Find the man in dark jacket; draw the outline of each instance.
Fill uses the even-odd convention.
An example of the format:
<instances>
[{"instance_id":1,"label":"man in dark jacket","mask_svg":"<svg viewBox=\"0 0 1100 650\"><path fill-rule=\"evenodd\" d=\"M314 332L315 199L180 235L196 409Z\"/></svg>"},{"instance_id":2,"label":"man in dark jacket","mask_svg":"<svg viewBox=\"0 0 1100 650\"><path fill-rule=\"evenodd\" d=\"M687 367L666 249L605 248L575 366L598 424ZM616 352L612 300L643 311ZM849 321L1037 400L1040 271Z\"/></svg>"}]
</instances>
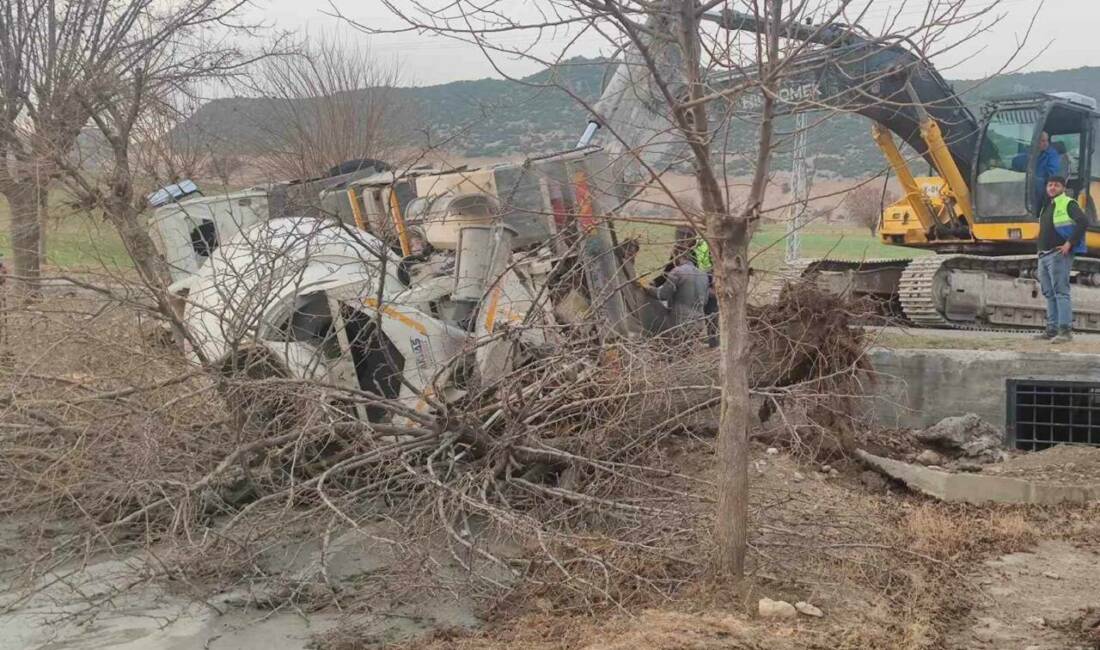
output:
<instances>
[{"instance_id":1,"label":"man in dark jacket","mask_svg":"<svg viewBox=\"0 0 1100 650\"><path fill-rule=\"evenodd\" d=\"M1070 295L1070 275L1074 255L1085 252L1085 236L1088 219L1075 200L1065 195L1065 179L1060 176L1051 176L1047 179L1046 192L1049 199L1040 216L1040 227L1037 245L1038 251L1038 272L1042 292L1047 302L1047 322L1045 332L1035 338L1050 340L1053 344L1071 341L1072 309Z\"/></svg>"}]
</instances>

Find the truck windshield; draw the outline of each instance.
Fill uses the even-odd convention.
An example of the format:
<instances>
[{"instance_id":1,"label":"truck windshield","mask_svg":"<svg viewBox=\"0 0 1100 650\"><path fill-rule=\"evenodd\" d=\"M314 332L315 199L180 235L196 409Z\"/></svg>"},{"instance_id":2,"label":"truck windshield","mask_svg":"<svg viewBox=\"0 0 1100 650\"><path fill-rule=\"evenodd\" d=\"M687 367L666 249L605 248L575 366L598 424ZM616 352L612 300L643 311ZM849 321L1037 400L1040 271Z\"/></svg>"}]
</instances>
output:
<instances>
[{"instance_id":1,"label":"truck windshield","mask_svg":"<svg viewBox=\"0 0 1100 650\"><path fill-rule=\"evenodd\" d=\"M984 132L979 154L976 199L978 214L984 217L1019 217L1028 215L1026 203L1028 168L1031 146L1036 126L1042 113L1036 108L1019 108L999 111L992 116Z\"/></svg>"}]
</instances>

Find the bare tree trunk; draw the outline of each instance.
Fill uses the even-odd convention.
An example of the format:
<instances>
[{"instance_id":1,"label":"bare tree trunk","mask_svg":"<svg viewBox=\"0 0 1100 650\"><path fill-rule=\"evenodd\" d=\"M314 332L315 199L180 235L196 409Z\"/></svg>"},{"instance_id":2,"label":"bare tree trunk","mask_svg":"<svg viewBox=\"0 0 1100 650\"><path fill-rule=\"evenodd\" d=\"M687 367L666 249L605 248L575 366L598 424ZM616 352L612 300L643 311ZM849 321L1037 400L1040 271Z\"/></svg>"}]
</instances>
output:
<instances>
[{"instance_id":1,"label":"bare tree trunk","mask_svg":"<svg viewBox=\"0 0 1100 650\"><path fill-rule=\"evenodd\" d=\"M746 296L748 289L748 240L747 215L728 215L715 215L709 219L708 231L716 249L714 273L718 307L721 345L719 363L722 398L717 450L719 471L717 515L715 533L717 548L716 566L721 574L740 576L744 574L748 529L748 429L749 393L746 310Z\"/></svg>"},{"instance_id":2,"label":"bare tree trunk","mask_svg":"<svg viewBox=\"0 0 1100 650\"><path fill-rule=\"evenodd\" d=\"M722 397L717 449L719 476L715 539L717 547L716 568L720 574L738 576L744 575L748 537L749 447L748 438L750 398L747 298L749 286L749 265L748 248L752 232L751 226L759 217L766 189L772 146L774 103L771 93L765 91L758 137L758 154L749 196L740 215L729 214L721 185L709 157L709 146L705 158L696 153L696 176L706 220L709 243L714 253L714 272L721 340L719 365ZM766 88L770 80L764 66L778 60L778 23L781 0L772 0L772 21L777 25L766 34L768 61L761 63L764 73L760 76ZM703 102L692 106L692 121L698 131L707 129L708 120ZM703 94L702 84L694 82L691 90L692 98L696 99ZM685 32L697 35L699 26L685 23Z\"/></svg>"},{"instance_id":3,"label":"bare tree trunk","mask_svg":"<svg viewBox=\"0 0 1100 650\"><path fill-rule=\"evenodd\" d=\"M39 244L38 248L40 268L46 266L48 262L48 248L47 244L49 225L49 211L48 202L49 192L48 187L43 187L39 186L36 197L37 201L38 218L39 226Z\"/></svg>"},{"instance_id":4,"label":"bare tree trunk","mask_svg":"<svg viewBox=\"0 0 1100 650\"><path fill-rule=\"evenodd\" d=\"M143 278L155 289L159 291L164 290L171 281L166 267L152 240L140 215L136 210L126 207L112 206L109 218L117 231L126 249Z\"/></svg>"},{"instance_id":5,"label":"bare tree trunk","mask_svg":"<svg viewBox=\"0 0 1100 650\"><path fill-rule=\"evenodd\" d=\"M684 70L692 105L682 117L682 123L689 125L688 141L693 153L695 174L701 204L705 214L709 244L715 253L715 288L719 306L721 403L717 456L718 479L718 503L714 535L717 547L714 565L720 575L743 576L747 543L748 481L748 431L749 388L747 347L746 298L748 283L747 255L749 234L747 214L734 217L729 213L722 187L711 159L709 119L704 102L698 101L705 91L700 74L699 26L696 0L682 0L680 17L685 66Z\"/></svg>"},{"instance_id":6,"label":"bare tree trunk","mask_svg":"<svg viewBox=\"0 0 1100 650\"><path fill-rule=\"evenodd\" d=\"M698 101L705 91L700 74L699 26L696 0L682 0L680 21L685 73L692 105L681 117L681 123L691 126L686 135L693 154L695 176L706 221L709 245L715 253L714 277L719 309L720 347L721 407L716 464L718 468L718 502L714 535L717 547L714 562L716 571L721 575L743 576L747 543L748 481L748 424L749 392L745 298L748 286L747 252L749 235L748 222L744 214L735 219L730 213L711 156L709 137L709 120L705 103Z\"/></svg>"},{"instance_id":7,"label":"bare tree trunk","mask_svg":"<svg viewBox=\"0 0 1100 650\"><path fill-rule=\"evenodd\" d=\"M115 166L111 186L111 195L106 202L105 209L106 217L116 229L123 244L142 277L151 289L156 293L158 302L166 301L166 290L172 280L166 263L157 250L139 209L135 206L133 182L131 175L129 158L125 150L118 150L116 154Z\"/></svg>"},{"instance_id":8,"label":"bare tree trunk","mask_svg":"<svg viewBox=\"0 0 1100 650\"><path fill-rule=\"evenodd\" d=\"M41 230L38 218L38 204L34 184L27 182L13 184L5 194L11 213L10 229L12 250L12 272L16 290L27 298L37 293L40 273L39 245Z\"/></svg>"}]
</instances>

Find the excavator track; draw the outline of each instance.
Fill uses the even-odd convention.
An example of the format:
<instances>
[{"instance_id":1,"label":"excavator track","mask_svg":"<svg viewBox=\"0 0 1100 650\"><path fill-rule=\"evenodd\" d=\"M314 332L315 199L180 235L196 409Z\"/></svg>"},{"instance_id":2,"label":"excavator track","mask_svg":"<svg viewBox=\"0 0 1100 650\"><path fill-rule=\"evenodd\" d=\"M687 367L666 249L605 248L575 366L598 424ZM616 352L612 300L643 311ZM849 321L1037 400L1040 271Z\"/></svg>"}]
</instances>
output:
<instances>
[{"instance_id":1,"label":"excavator track","mask_svg":"<svg viewBox=\"0 0 1100 650\"><path fill-rule=\"evenodd\" d=\"M904 321L915 327L998 332L1032 332L1045 326L1045 305L1036 280L1038 261L1034 255L990 256L954 254L920 257L909 260L873 260L858 262L835 260L803 260L783 272L783 279L796 277L797 272L832 291L837 289L820 281L821 272L857 274L902 268L896 287L896 296ZM1100 332L1100 259L1079 257L1074 260L1074 330ZM883 295L880 281L878 295Z\"/></svg>"},{"instance_id":2,"label":"excavator track","mask_svg":"<svg viewBox=\"0 0 1100 650\"><path fill-rule=\"evenodd\" d=\"M1023 259L958 255L948 256L936 255L913 259L903 273L898 292L905 318L913 327L1012 333L1029 333L1035 330L1017 327L984 325L979 323L950 321L937 307L935 297L937 281L944 281L937 275L958 269L975 270L990 270L980 268L984 262L999 261L997 270L1008 271L1015 261L1021 262L1020 271L1036 259L1030 255ZM1045 319L1045 310L1040 310L1039 317Z\"/></svg>"},{"instance_id":3,"label":"excavator track","mask_svg":"<svg viewBox=\"0 0 1100 650\"><path fill-rule=\"evenodd\" d=\"M859 318L870 324L882 324L896 321L901 316L896 294L898 280L909 259L872 259L857 261L826 259L805 259L790 263L779 271L777 281L773 289L773 297L777 299L786 284L800 280L812 282L825 291L858 299L869 299L875 310L864 314Z\"/></svg>"},{"instance_id":4,"label":"excavator track","mask_svg":"<svg viewBox=\"0 0 1100 650\"><path fill-rule=\"evenodd\" d=\"M907 266L899 284L899 296L906 318L916 326L989 331L1034 331L1045 326L1046 317L1044 300L1039 293L1037 277L1038 259L1033 255L997 256L963 255L955 254L917 258ZM1075 320L1074 329L1080 331L1100 331L1100 290L1095 279L1100 277L1100 258L1077 257L1073 266L1075 278L1073 290ZM973 296L972 302L983 304L974 314L963 313L951 303L960 294L975 293L975 283L966 279L983 277L982 287L987 295Z\"/></svg>"},{"instance_id":5,"label":"excavator track","mask_svg":"<svg viewBox=\"0 0 1100 650\"><path fill-rule=\"evenodd\" d=\"M898 290L899 299L906 320L916 327L943 328L955 326L941 315L934 302L936 276L941 270L948 258L939 256L930 256L912 259L903 271Z\"/></svg>"}]
</instances>

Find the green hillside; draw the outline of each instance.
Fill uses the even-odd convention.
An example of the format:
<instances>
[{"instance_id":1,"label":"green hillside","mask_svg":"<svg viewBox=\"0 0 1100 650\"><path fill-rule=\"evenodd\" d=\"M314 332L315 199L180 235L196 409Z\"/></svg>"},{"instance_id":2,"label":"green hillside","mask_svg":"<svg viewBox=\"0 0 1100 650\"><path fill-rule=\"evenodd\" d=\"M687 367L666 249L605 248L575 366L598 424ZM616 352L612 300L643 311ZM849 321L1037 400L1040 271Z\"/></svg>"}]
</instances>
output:
<instances>
[{"instance_id":1,"label":"green hillside","mask_svg":"<svg viewBox=\"0 0 1100 650\"><path fill-rule=\"evenodd\" d=\"M590 103L597 99L607 70L606 60L577 58L519 81L488 79L455 82L442 85L396 89L409 125L405 137L410 148L442 147L467 156L502 156L548 152L572 146L587 121L586 112L573 96ZM229 98L210 101L183 127L191 140L205 142L212 150L237 154L259 153L263 150L264 134L278 128L277 112L269 100L261 98ZM814 128L808 136L808 152L817 171L845 177L881 172L885 164L869 135L869 122L858 116L836 114ZM980 82L954 81L955 88L975 108L990 97L1026 91L1073 91L1100 98L1100 66L1068 70L1007 74ZM729 134L721 139L726 145L728 166L734 173L748 170L754 153L752 129L733 124ZM787 164L789 145L780 145L777 168ZM778 131L781 142L792 126L790 121L780 121Z\"/></svg>"}]
</instances>

